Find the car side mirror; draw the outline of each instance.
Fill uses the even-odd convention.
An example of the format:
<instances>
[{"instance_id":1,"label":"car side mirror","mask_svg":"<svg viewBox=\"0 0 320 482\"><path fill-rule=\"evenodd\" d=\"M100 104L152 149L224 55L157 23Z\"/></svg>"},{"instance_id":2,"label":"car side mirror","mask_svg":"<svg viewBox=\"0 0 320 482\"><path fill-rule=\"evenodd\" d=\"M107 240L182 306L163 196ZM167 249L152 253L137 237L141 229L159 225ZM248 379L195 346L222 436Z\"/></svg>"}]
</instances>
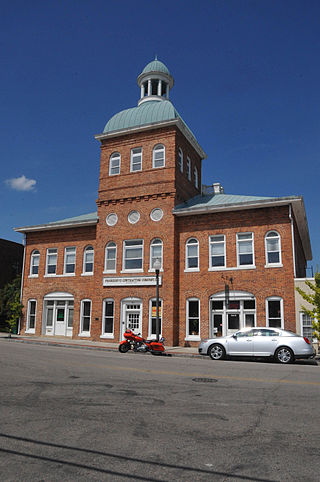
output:
<instances>
[{"instance_id":1,"label":"car side mirror","mask_svg":"<svg viewBox=\"0 0 320 482\"><path fill-rule=\"evenodd\" d=\"M232 336L233 338L237 339L237 335L235 332Z\"/></svg>"}]
</instances>

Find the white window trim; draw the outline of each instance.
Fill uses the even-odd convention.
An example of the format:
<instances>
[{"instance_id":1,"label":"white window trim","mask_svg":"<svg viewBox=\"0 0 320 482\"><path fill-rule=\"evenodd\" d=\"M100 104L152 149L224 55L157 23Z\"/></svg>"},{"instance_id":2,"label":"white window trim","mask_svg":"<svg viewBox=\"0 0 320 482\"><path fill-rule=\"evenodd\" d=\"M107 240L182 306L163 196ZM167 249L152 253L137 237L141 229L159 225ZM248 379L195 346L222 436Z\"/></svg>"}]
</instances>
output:
<instances>
[{"instance_id":1,"label":"white window trim","mask_svg":"<svg viewBox=\"0 0 320 482\"><path fill-rule=\"evenodd\" d=\"M226 257L226 236L223 234L217 234L213 235L209 235L209 271L214 271L223 270L225 269L227 264ZM212 241L211 243L211 238L213 238L217 236L223 236L224 240L223 242L224 244L224 265L222 266L212 266L212 262L211 245L219 242ZM220 240L219 243L222 243Z\"/></svg>"},{"instance_id":2,"label":"white window trim","mask_svg":"<svg viewBox=\"0 0 320 482\"><path fill-rule=\"evenodd\" d=\"M264 241L265 241L265 258L266 262L265 266L266 268L275 267L281 267L283 266L282 262L281 243L281 237L277 230L271 230L266 233ZM279 245L279 262L275 263L269 263L268 261L268 257L267 238L268 234L272 233L270 232L274 232L277 233L278 237Z\"/></svg>"},{"instance_id":3,"label":"white window trim","mask_svg":"<svg viewBox=\"0 0 320 482\"><path fill-rule=\"evenodd\" d=\"M37 300L35 299L30 299L28 300L27 311L26 330L25 331L26 333L30 333L34 334L35 332L36 324L37 306ZM35 315L34 328L30 328L30 306L31 302L35 302Z\"/></svg>"},{"instance_id":4,"label":"white window trim","mask_svg":"<svg viewBox=\"0 0 320 482\"><path fill-rule=\"evenodd\" d=\"M101 334L100 338L105 339L114 339L115 318L115 302L113 298L104 298L103 301L102 305L103 307L102 319L101 330ZM108 301L112 301L113 303L113 329L112 333L104 333L103 330L105 314L105 309L106 303L104 303Z\"/></svg>"},{"instance_id":5,"label":"white window trim","mask_svg":"<svg viewBox=\"0 0 320 482\"><path fill-rule=\"evenodd\" d=\"M109 159L109 176L113 176L118 175L120 174L121 164L121 156L119 152L116 152L112 153ZM114 159L119 159L119 172L115 173L113 173L111 172L112 168L112 160Z\"/></svg>"},{"instance_id":6,"label":"white window trim","mask_svg":"<svg viewBox=\"0 0 320 482\"><path fill-rule=\"evenodd\" d=\"M58 275L56 274L57 270L58 260L58 250L57 248L47 248L46 255L46 262L45 277L54 277ZM56 265L56 271L55 273L48 273L48 270L49 250L53 250L54 249L56 250L56 258L57 256Z\"/></svg>"},{"instance_id":7,"label":"white window trim","mask_svg":"<svg viewBox=\"0 0 320 482\"><path fill-rule=\"evenodd\" d=\"M149 315L148 334L148 339L156 339L156 334L153 334L151 333L152 329L152 301L156 301L156 298L154 297L149 300ZM160 337L164 336L162 335L163 329L163 299L161 298L159 298L159 307L161 307L161 316L159 316L159 318L161 321L161 329L159 335Z\"/></svg>"},{"instance_id":8,"label":"white window trim","mask_svg":"<svg viewBox=\"0 0 320 482\"><path fill-rule=\"evenodd\" d=\"M199 241L197 238L193 237L190 238L189 237L185 244L185 267L184 272L199 272L200 270L200 264L199 245ZM188 250L188 244L191 239L196 239L197 243L192 244L193 246L197 246L197 250L198 266L194 268L189 268L188 265L188 254L187 256Z\"/></svg>"},{"instance_id":9,"label":"white window trim","mask_svg":"<svg viewBox=\"0 0 320 482\"><path fill-rule=\"evenodd\" d=\"M163 271L163 242L161 238L153 238L150 244L149 261L149 268L148 272L155 272L155 270L156 269L152 268L152 252L153 242L158 239L161 241L161 245L160 243L155 245L156 246L161 246L161 256L160 258L161 266L159 271Z\"/></svg>"},{"instance_id":10,"label":"white window trim","mask_svg":"<svg viewBox=\"0 0 320 482\"><path fill-rule=\"evenodd\" d=\"M191 180L191 161L189 157L187 157L187 163L186 161L187 169L186 167L187 171L187 177L190 182Z\"/></svg>"},{"instance_id":11,"label":"white window trim","mask_svg":"<svg viewBox=\"0 0 320 482\"><path fill-rule=\"evenodd\" d=\"M40 257L40 253L38 249L34 249L36 250L33 250L30 257L30 261L29 278L38 278L39 276ZM38 269L38 274L33 274L32 272L33 264L33 260L36 256L39 260ZM39 254L34 254L37 252Z\"/></svg>"},{"instance_id":12,"label":"white window trim","mask_svg":"<svg viewBox=\"0 0 320 482\"><path fill-rule=\"evenodd\" d=\"M201 308L200 303L200 299L196 297L191 297L186 299L186 335L185 340L192 341L200 341L201 339L200 322ZM199 335L189 335L189 301L198 301L199 309Z\"/></svg>"},{"instance_id":13,"label":"white window trim","mask_svg":"<svg viewBox=\"0 0 320 482\"><path fill-rule=\"evenodd\" d=\"M122 264L122 268L121 273L140 273L144 271L144 240L142 239L128 239L123 241L123 251ZM126 248L125 243L128 241L142 241L142 268L130 269L126 269L125 266L125 258Z\"/></svg>"},{"instance_id":14,"label":"white window trim","mask_svg":"<svg viewBox=\"0 0 320 482\"><path fill-rule=\"evenodd\" d=\"M84 248L83 257L83 268L81 276L92 276L94 273L94 247L91 245L89 245ZM86 259L86 251L90 249L87 248L92 248L93 255L93 259L92 263L93 267L92 271L88 271L88 272L85 271Z\"/></svg>"},{"instance_id":15,"label":"white window trim","mask_svg":"<svg viewBox=\"0 0 320 482\"><path fill-rule=\"evenodd\" d=\"M178 153L178 157L179 169L182 174L183 172L183 152L181 148L179 146ZM181 157L180 155L181 153Z\"/></svg>"},{"instance_id":16,"label":"white window trim","mask_svg":"<svg viewBox=\"0 0 320 482\"><path fill-rule=\"evenodd\" d=\"M160 144L155 145L153 149L152 158L152 168L157 169L163 168L165 167L166 159L166 154L165 145L160 143ZM162 146L163 150L163 165L161 166L155 166L155 156L156 148Z\"/></svg>"},{"instance_id":17,"label":"white window trim","mask_svg":"<svg viewBox=\"0 0 320 482\"><path fill-rule=\"evenodd\" d=\"M268 302L271 301L280 301L281 319L281 324L280 328L283 329L284 329L284 319L283 302L283 298L277 296L266 297L266 303L265 307L266 313L266 327L273 328L275 327L269 327L269 309Z\"/></svg>"},{"instance_id":18,"label":"white window trim","mask_svg":"<svg viewBox=\"0 0 320 482\"><path fill-rule=\"evenodd\" d=\"M70 276L75 275L76 265L76 247L74 246L68 246L64 248L64 260L63 275L66 276ZM74 272L68 273L66 272L66 268L67 264L66 261L67 257L66 255L67 249L73 249L74 251Z\"/></svg>"},{"instance_id":19,"label":"white window trim","mask_svg":"<svg viewBox=\"0 0 320 482\"><path fill-rule=\"evenodd\" d=\"M103 274L110 273L116 273L117 271L117 244L113 241L109 241L106 246L105 248L104 265L104 269ZM107 262L107 254L108 246L111 242L115 244L115 246L109 246L110 247L114 249L115 249L115 268L111 270L109 270L106 268Z\"/></svg>"},{"instance_id":20,"label":"white window trim","mask_svg":"<svg viewBox=\"0 0 320 482\"><path fill-rule=\"evenodd\" d=\"M133 173L142 171L142 166L143 160L142 155L143 157L143 151L142 147L136 147L131 149L130 160L130 172L132 172ZM138 154L133 152L136 149L140 149L140 153L139 154L141 157L141 162L140 169L137 169L133 170L133 159L134 157L138 157Z\"/></svg>"},{"instance_id":21,"label":"white window trim","mask_svg":"<svg viewBox=\"0 0 320 482\"><path fill-rule=\"evenodd\" d=\"M254 239L254 233L252 232L240 232L236 234L236 242L237 262L237 267L240 268L246 267L251 268L255 268L255 258ZM249 235L250 233L252 236L252 264L240 265L240 259L239 246L239 242L238 235L245 235L245 234Z\"/></svg>"},{"instance_id":22,"label":"white window trim","mask_svg":"<svg viewBox=\"0 0 320 482\"><path fill-rule=\"evenodd\" d=\"M194 170L194 185L197 190L199 187L199 176L197 167L195 165Z\"/></svg>"},{"instance_id":23,"label":"white window trim","mask_svg":"<svg viewBox=\"0 0 320 482\"><path fill-rule=\"evenodd\" d=\"M80 303L80 311L79 336L88 337L90 336L91 327L92 313L92 300L90 299L82 299ZM90 316L89 327L89 331L84 331L82 330L83 324L83 310L84 302L90 302Z\"/></svg>"}]
</instances>

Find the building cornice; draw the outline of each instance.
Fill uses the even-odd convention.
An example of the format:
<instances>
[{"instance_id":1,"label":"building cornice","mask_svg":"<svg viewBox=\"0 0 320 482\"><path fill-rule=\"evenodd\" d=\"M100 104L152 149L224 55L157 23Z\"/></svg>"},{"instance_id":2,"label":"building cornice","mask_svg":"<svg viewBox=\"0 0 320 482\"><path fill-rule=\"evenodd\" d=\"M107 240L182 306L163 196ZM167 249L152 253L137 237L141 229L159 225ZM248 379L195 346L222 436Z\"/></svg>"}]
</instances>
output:
<instances>
[{"instance_id":1,"label":"building cornice","mask_svg":"<svg viewBox=\"0 0 320 482\"><path fill-rule=\"evenodd\" d=\"M98 221L98 218L94 220L81 221L54 223L50 223L30 226L14 228L14 231L23 233L40 231L44 231L62 229L66 229L82 227L91 226L96 225Z\"/></svg>"}]
</instances>

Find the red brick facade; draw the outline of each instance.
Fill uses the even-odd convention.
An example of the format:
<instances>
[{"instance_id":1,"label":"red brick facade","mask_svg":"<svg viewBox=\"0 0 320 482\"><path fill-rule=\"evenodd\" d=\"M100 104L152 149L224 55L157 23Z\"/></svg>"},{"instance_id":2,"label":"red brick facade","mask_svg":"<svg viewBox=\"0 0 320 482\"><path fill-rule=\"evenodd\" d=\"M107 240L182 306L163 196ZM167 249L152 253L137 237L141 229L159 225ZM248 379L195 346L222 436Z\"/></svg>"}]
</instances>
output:
<instances>
[{"instance_id":1,"label":"red brick facade","mask_svg":"<svg viewBox=\"0 0 320 482\"><path fill-rule=\"evenodd\" d=\"M290 218L290 202L272 206L240 207L179 216L173 209L201 193L201 155L195 144L177 124L168 124L101 137L101 160L97 209L97 222L87 226L44 228L21 231L26 233L25 266L23 284L23 296L24 314L21 321L21 333L48 334L48 320L54 324L50 334L55 335L55 322L66 323L66 309L73 310L73 321L63 334L77 338L88 337L93 340L107 340L119 343L131 309L139 321L143 336L151 336L151 300L155 298L154 270L150 269L150 245L153 240L160 239L163 246L160 294L162 302L162 334L170 345L196 345L202 337L212 336L216 333L213 321L215 306L225 307L218 316L224 333L230 332L229 315L242 327L246 319L258 326L265 326L268 322L267 304L270 297L281 301L281 325L295 331L294 284L295 268L302 277L307 262L297 223ZM141 240L143 244L143 267L135 271L124 270L124 241ZM237 255L237 237L238 233L253 233L254 261L251 266L239 266ZM209 238L214 235L225 235L225 267L210 269ZM278 233L281 241L281 263L269 267L266 258L265 236L270 231ZM190 238L198 241L198 267L194 270L186 270L186 243ZM75 273L64 274L65 250L68 246L76 249ZM111 272L105 271L105 248L111 241L116 247L115 269ZM165 167L154 168L152 164L153 148L159 144L165 146ZM56 274L50 276L46 275L47 248L57 248ZM89 246L94 250L94 273L83 273L84 250ZM131 149L142 148L142 167L140 171L130 172ZM109 175L110 156L116 152L121 155L120 174ZM226 283L229 287L231 299L240 306L230 314L223 298ZM30 260L33 252L38 253L39 266L36 274L31 275ZM150 214L154 208L161 208L164 217L158 221L151 220ZM128 216L131 211L139 211L139 222L129 223ZM126 279L125 285L104 286L105 282L113 282L114 278ZM108 214L117 215L117 223L113 226L106 224ZM91 313L86 317L83 300L90 300ZM107 306L103 301L107 299L114 312L107 316ZM183 153L183 172L179 164L179 148ZM191 180L187 172L187 158L191 163ZM139 284L142 278L153 279L152 283ZM195 167L198 173L198 187L195 186ZM246 318L246 305L251 307Z\"/></svg>"}]
</instances>

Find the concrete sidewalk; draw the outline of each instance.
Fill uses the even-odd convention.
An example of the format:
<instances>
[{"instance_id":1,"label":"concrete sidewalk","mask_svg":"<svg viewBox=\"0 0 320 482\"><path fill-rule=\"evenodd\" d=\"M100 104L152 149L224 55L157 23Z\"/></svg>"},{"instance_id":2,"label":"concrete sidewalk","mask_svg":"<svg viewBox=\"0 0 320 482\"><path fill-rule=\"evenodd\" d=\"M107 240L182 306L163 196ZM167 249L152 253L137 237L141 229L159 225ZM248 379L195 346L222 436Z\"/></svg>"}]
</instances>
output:
<instances>
[{"instance_id":1,"label":"concrete sidewalk","mask_svg":"<svg viewBox=\"0 0 320 482\"><path fill-rule=\"evenodd\" d=\"M103 342L98 341L84 340L83 339L79 340L71 339L67 337L60 337L24 335L11 335L11 339L7 333L0 332L0 340L6 340L12 342L20 342L34 344L79 348L94 349L112 351L118 350L119 343ZM203 356L198 354L198 350L197 347L184 347L176 346L174 347L165 345L165 353L171 356L198 357L203 358Z\"/></svg>"}]
</instances>

